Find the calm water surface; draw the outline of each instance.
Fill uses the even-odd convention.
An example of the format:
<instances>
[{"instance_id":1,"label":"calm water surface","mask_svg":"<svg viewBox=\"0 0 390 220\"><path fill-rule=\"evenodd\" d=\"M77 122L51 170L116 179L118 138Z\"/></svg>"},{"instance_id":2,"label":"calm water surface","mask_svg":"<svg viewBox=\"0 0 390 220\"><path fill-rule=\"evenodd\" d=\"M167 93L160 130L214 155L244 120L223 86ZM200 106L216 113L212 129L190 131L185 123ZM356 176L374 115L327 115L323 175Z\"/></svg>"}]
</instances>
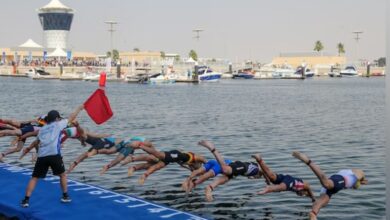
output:
<instances>
[{"instance_id":1,"label":"calm water surface","mask_svg":"<svg viewBox=\"0 0 390 220\"><path fill-rule=\"evenodd\" d=\"M298 176L309 181L318 196L320 186L319 182L308 168L291 156L292 150L299 150L308 154L329 175L343 168L361 168L366 171L370 184L358 190L344 190L333 197L329 205L320 212L320 219L383 219L385 214L385 161L384 140L385 85L384 78L358 78L354 79L318 79L301 81L295 80L272 80L262 81L228 80L213 84L190 85L184 84L152 86L118 83L108 84L107 91L115 116L103 126L94 125L84 111L79 118L82 125L95 132L110 133L118 137L143 136L153 141L160 150L180 149L194 151L212 159L212 155L197 145L198 140L205 139L213 141L223 155L232 160L251 161L250 154L262 153L265 160L274 171ZM191 195L187 196L180 189L181 182L190 173L176 165L171 165L149 177L144 186L139 186L137 182L140 172L130 178L126 177L127 167L114 167L105 175L99 177L99 169L116 156L98 155L80 164L68 177L87 183L98 185L119 192L134 195L212 219L307 219L307 214L311 208L311 201L307 198L298 197L292 192L277 193L260 196L254 194L266 185L262 180L249 180L240 176L214 191L215 201L210 203L204 201L204 185L199 186ZM0 117L6 118L27 119L47 113L50 109L57 109L66 116L96 89L96 83L83 82L35 81L28 79L0 78ZM84 150L78 142L72 140L67 142L63 152L65 163L69 164ZM15 160L19 154L7 157L6 162L32 168L33 164L27 158L21 161ZM0 139L0 150L4 150L11 139L7 137Z\"/></svg>"}]
</instances>

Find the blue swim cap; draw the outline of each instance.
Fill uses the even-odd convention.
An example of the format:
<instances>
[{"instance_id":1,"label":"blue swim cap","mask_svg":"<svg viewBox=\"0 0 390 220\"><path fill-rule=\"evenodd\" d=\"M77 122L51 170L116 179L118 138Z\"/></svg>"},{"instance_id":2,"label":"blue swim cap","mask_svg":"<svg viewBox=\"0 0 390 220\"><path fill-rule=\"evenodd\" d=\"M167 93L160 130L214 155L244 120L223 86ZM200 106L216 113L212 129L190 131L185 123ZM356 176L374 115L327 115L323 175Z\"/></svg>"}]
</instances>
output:
<instances>
[{"instance_id":1,"label":"blue swim cap","mask_svg":"<svg viewBox=\"0 0 390 220\"><path fill-rule=\"evenodd\" d=\"M142 137L137 136L133 136L135 137L130 138L129 142L136 141L144 142L146 139Z\"/></svg>"}]
</instances>

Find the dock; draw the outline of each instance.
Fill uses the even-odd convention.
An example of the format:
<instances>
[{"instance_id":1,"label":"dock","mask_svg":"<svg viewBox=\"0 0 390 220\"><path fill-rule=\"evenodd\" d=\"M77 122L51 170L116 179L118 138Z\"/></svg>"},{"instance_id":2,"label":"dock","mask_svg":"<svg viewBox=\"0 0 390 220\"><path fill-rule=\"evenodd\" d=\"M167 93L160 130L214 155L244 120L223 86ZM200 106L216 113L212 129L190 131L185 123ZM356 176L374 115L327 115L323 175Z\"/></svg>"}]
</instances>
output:
<instances>
[{"instance_id":1,"label":"dock","mask_svg":"<svg viewBox=\"0 0 390 220\"><path fill-rule=\"evenodd\" d=\"M49 175L44 179L40 179L30 199L30 206L27 208L22 208L19 203L24 197L25 190L28 182L31 176L32 170L4 163L0 163L0 184L1 188L0 193L0 213L10 217L16 217L20 219L40 219L44 220L49 219L63 220L94 219L119 219L158 220L162 219L169 220L204 220L206 219L186 212L177 210L161 205L128 195L118 193L96 186L91 185L68 179L68 192L72 200L72 203L60 203L61 193L58 177Z\"/></svg>"}]
</instances>

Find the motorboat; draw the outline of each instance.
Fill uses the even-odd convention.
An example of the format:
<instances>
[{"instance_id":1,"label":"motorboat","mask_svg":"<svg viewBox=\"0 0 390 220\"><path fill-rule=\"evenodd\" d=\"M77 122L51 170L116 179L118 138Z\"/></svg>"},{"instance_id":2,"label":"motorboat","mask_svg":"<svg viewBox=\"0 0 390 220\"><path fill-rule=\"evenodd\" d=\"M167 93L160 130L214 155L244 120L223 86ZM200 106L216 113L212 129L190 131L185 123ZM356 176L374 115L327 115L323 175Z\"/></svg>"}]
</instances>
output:
<instances>
[{"instance_id":1,"label":"motorboat","mask_svg":"<svg viewBox=\"0 0 390 220\"><path fill-rule=\"evenodd\" d=\"M346 66L346 68L345 69L340 71L340 75L344 77L354 77L358 76L358 73L355 67L350 65L351 66Z\"/></svg>"},{"instance_id":2,"label":"motorboat","mask_svg":"<svg viewBox=\"0 0 390 220\"><path fill-rule=\"evenodd\" d=\"M254 73L253 73L251 68L246 69L238 70L237 73L234 73L232 78L235 79L253 79L254 75Z\"/></svg>"},{"instance_id":3,"label":"motorboat","mask_svg":"<svg viewBox=\"0 0 390 220\"><path fill-rule=\"evenodd\" d=\"M168 75L157 74L157 75L150 77L148 81L149 84L171 84L175 83L175 79L173 77L169 77Z\"/></svg>"},{"instance_id":4,"label":"motorboat","mask_svg":"<svg viewBox=\"0 0 390 220\"><path fill-rule=\"evenodd\" d=\"M35 79L33 80L44 79L58 79L58 77L54 76L47 72L43 69L37 68L30 68L25 74L30 78Z\"/></svg>"},{"instance_id":5,"label":"motorboat","mask_svg":"<svg viewBox=\"0 0 390 220\"><path fill-rule=\"evenodd\" d=\"M221 78L222 74L217 72L214 72L210 67L204 66L200 66L198 69L198 82L217 82Z\"/></svg>"},{"instance_id":6,"label":"motorboat","mask_svg":"<svg viewBox=\"0 0 390 220\"><path fill-rule=\"evenodd\" d=\"M315 71L311 71L309 68L305 68L301 66L299 66L296 71L295 74L297 74L301 76L302 78L302 73L303 69L305 72L304 74L305 78L310 78L314 76L316 74Z\"/></svg>"}]
</instances>

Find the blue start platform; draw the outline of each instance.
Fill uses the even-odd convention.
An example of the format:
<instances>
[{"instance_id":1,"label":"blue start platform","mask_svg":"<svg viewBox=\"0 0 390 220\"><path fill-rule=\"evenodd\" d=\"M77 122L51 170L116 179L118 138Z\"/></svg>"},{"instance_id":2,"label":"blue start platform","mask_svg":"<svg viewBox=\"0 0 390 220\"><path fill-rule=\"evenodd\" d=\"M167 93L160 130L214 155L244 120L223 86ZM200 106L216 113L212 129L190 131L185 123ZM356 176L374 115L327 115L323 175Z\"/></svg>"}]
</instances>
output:
<instances>
[{"instance_id":1,"label":"blue start platform","mask_svg":"<svg viewBox=\"0 0 390 220\"><path fill-rule=\"evenodd\" d=\"M204 218L153 203L134 197L114 192L98 187L71 180L68 180L68 190L73 202L64 204L60 202L61 193L58 176L49 176L39 181L30 199L30 206L27 208L21 208L20 203L23 198L27 184L31 176L31 170L4 163L0 163L0 212L8 216L15 216L21 219L39 219L43 220L50 219L57 219L55 220L68 219L135 219L139 220L144 219L153 220L162 219L171 220L169 219L181 220L203 220Z\"/></svg>"}]
</instances>

